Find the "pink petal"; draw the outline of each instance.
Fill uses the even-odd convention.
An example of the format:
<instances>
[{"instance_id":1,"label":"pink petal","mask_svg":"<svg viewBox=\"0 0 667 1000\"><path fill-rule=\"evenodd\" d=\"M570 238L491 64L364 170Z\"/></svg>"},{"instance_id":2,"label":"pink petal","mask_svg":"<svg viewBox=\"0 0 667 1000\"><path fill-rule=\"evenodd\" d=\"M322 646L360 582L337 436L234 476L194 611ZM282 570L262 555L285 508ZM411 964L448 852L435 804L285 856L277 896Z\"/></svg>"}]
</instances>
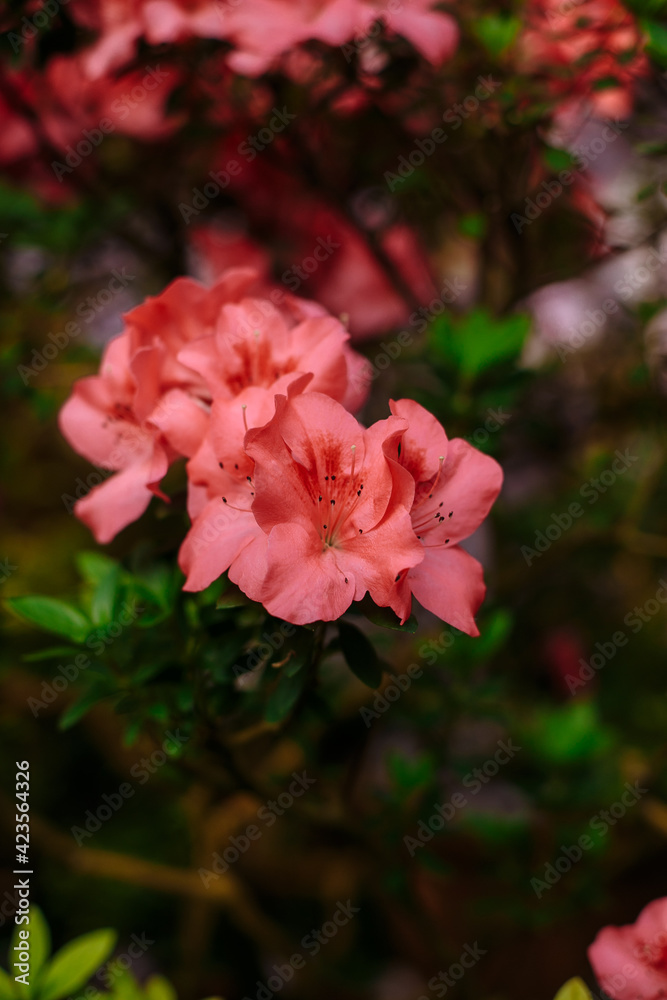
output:
<instances>
[{"instance_id":1,"label":"pink petal","mask_svg":"<svg viewBox=\"0 0 667 1000\"><path fill-rule=\"evenodd\" d=\"M228 570L243 548L251 543L261 532L251 513L232 508L218 498L208 503L186 536L179 553L179 564L187 578L183 589L187 591L201 591Z\"/></svg>"},{"instance_id":2,"label":"pink petal","mask_svg":"<svg viewBox=\"0 0 667 1000\"><path fill-rule=\"evenodd\" d=\"M449 624L472 636L479 636L479 631L473 618L483 602L486 589L483 577L483 569L480 563L459 547L440 546L424 546L424 561L409 571L408 581L413 595L422 606Z\"/></svg>"},{"instance_id":3,"label":"pink petal","mask_svg":"<svg viewBox=\"0 0 667 1000\"><path fill-rule=\"evenodd\" d=\"M192 457L200 446L208 429L209 415L205 407L182 390L174 389L163 395L157 406L149 415L148 420L159 428L173 449L181 455Z\"/></svg>"},{"instance_id":4,"label":"pink petal","mask_svg":"<svg viewBox=\"0 0 667 1000\"><path fill-rule=\"evenodd\" d=\"M437 530L447 534L451 546L470 536L486 518L502 486L503 476L502 467L492 458L482 453L462 439L454 439L449 442L449 449L440 479L433 491L433 500L424 502L424 510L440 510L446 519ZM450 510L454 514L449 518Z\"/></svg>"},{"instance_id":5,"label":"pink petal","mask_svg":"<svg viewBox=\"0 0 667 1000\"><path fill-rule=\"evenodd\" d=\"M156 471L155 463L151 461L131 465L112 476L76 503L75 510L76 516L89 527L97 541L102 544L110 542L118 532L137 519L144 513L153 495L149 486ZM166 472L166 458L163 465Z\"/></svg>"},{"instance_id":6,"label":"pink petal","mask_svg":"<svg viewBox=\"0 0 667 1000\"><path fill-rule=\"evenodd\" d=\"M267 552L267 574L262 593L262 602L269 613L292 623L301 625L317 621L333 621L340 617L349 607L354 597L355 587L354 578L345 574L338 565L338 553L332 548L323 549L320 537L314 529L307 530L301 524L285 523L273 528L269 536Z\"/></svg>"}]
</instances>

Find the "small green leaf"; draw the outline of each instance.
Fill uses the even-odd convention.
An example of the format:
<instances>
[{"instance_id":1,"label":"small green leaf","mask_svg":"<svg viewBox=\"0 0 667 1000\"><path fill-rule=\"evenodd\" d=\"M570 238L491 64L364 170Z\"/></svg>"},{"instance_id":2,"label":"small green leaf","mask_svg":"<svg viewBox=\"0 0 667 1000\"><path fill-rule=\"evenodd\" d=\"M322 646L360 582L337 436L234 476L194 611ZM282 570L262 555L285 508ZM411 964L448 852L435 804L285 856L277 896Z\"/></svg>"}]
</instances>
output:
<instances>
[{"instance_id":1,"label":"small green leaf","mask_svg":"<svg viewBox=\"0 0 667 1000\"><path fill-rule=\"evenodd\" d=\"M144 987L146 1000L177 1000L177 995L175 989L167 979L161 976L154 975L148 979Z\"/></svg>"},{"instance_id":2,"label":"small green leaf","mask_svg":"<svg viewBox=\"0 0 667 1000\"><path fill-rule=\"evenodd\" d=\"M14 984L12 979L4 969L0 968L0 1000L16 1000L16 994L14 990Z\"/></svg>"},{"instance_id":3,"label":"small green leaf","mask_svg":"<svg viewBox=\"0 0 667 1000\"><path fill-rule=\"evenodd\" d=\"M115 931L108 929L101 929L82 936L69 943L57 952L44 971L40 985L40 1000L60 1000L82 987L110 956L115 945L117 936Z\"/></svg>"},{"instance_id":4,"label":"small green leaf","mask_svg":"<svg viewBox=\"0 0 667 1000\"><path fill-rule=\"evenodd\" d=\"M667 26L659 22L645 19L640 23L649 40L646 49L647 52L658 64L663 66L667 65Z\"/></svg>"},{"instance_id":5,"label":"small green leaf","mask_svg":"<svg viewBox=\"0 0 667 1000\"><path fill-rule=\"evenodd\" d=\"M57 646L27 654L22 657L23 662L39 662L45 660L54 659L64 657L69 657L81 653L78 648L71 646Z\"/></svg>"},{"instance_id":6,"label":"small green leaf","mask_svg":"<svg viewBox=\"0 0 667 1000\"><path fill-rule=\"evenodd\" d=\"M93 587L97 587L110 572L119 568L118 562L101 553L90 551L84 551L78 553L76 557L76 563L80 574L86 583Z\"/></svg>"},{"instance_id":7,"label":"small green leaf","mask_svg":"<svg viewBox=\"0 0 667 1000\"><path fill-rule=\"evenodd\" d=\"M88 618L77 608L59 599L39 596L12 597L6 601L7 606L19 617L45 630L65 637L77 643L84 642L92 626Z\"/></svg>"},{"instance_id":8,"label":"small green leaf","mask_svg":"<svg viewBox=\"0 0 667 1000\"><path fill-rule=\"evenodd\" d=\"M91 600L90 613L94 624L98 626L112 623L114 616L120 579L120 569L119 565L113 565L101 579L95 589Z\"/></svg>"},{"instance_id":9,"label":"small green leaf","mask_svg":"<svg viewBox=\"0 0 667 1000\"><path fill-rule=\"evenodd\" d=\"M338 625L341 649L348 665L352 672L367 686L377 689L382 681L382 671L375 648L365 634L355 626L345 621L340 621Z\"/></svg>"},{"instance_id":10,"label":"small green leaf","mask_svg":"<svg viewBox=\"0 0 667 1000\"><path fill-rule=\"evenodd\" d=\"M286 672L281 671L277 684L269 696L265 710L265 720L270 723L277 723L282 721L290 712L302 691L307 675L305 671L300 671L293 676L289 676Z\"/></svg>"},{"instance_id":11,"label":"small green leaf","mask_svg":"<svg viewBox=\"0 0 667 1000\"><path fill-rule=\"evenodd\" d=\"M433 343L438 352L454 364L465 379L472 380L487 369L518 358L530 328L530 319L527 315L515 313L503 318L496 318L483 309L477 308L455 321L445 313L435 321L432 328Z\"/></svg>"},{"instance_id":12,"label":"small green leaf","mask_svg":"<svg viewBox=\"0 0 667 1000\"><path fill-rule=\"evenodd\" d=\"M487 14L476 19L473 26L473 30L488 52L493 56L500 55L511 46L521 27L521 22L519 18L500 14Z\"/></svg>"},{"instance_id":13,"label":"small green leaf","mask_svg":"<svg viewBox=\"0 0 667 1000\"><path fill-rule=\"evenodd\" d=\"M92 707L104 698L109 696L110 692L106 692L95 686L78 699L64 710L58 721L58 727L60 731L66 731L76 724L82 718L83 718Z\"/></svg>"},{"instance_id":14,"label":"small green leaf","mask_svg":"<svg viewBox=\"0 0 667 1000\"><path fill-rule=\"evenodd\" d=\"M470 238L478 240L483 238L487 230L487 220L485 215L481 213L470 213L460 218L458 225L459 232Z\"/></svg>"},{"instance_id":15,"label":"small green leaf","mask_svg":"<svg viewBox=\"0 0 667 1000\"><path fill-rule=\"evenodd\" d=\"M567 981L559 990L554 1000L591 1000L591 994L585 983L578 977L574 977Z\"/></svg>"}]
</instances>

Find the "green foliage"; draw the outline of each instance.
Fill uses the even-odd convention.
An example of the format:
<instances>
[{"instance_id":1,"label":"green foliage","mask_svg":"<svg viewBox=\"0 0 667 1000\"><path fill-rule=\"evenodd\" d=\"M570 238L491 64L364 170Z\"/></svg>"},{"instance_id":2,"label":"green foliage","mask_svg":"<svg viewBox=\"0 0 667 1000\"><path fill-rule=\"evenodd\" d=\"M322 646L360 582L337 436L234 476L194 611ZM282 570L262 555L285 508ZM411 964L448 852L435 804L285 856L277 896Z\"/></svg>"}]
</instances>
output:
<instances>
[{"instance_id":1,"label":"green foliage","mask_svg":"<svg viewBox=\"0 0 667 1000\"><path fill-rule=\"evenodd\" d=\"M118 935L114 930L102 929L85 934L71 941L51 956L51 935L41 910L31 905L29 923L17 926L10 944L10 975L0 967L0 1000L20 1000L25 997L34 1000L62 1000L81 991L91 979L107 965L116 945ZM142 987L128 969L114 966L112 974L108 976L110 989L103 994L111 1000L177 1000L177 994L171 983L164 976L152 975ZM17 982L14 977L19 975L18 960L12 960L15 945L20 942L18 931L22 928L29 931L29 985Z\"/></svg>"},{"instance_id":2,"label":"green foliage","mask_svg":"<svg viewBox=\"0 0 667 1000\"><path fill-rule=\"evenodd\" d=\"M34 596L10 598L6 604L16 615L26 621L34 624L40 628L72 640L78 643L83 643L91 630L91 622L79 609L57 598Z\"/></svg>"},{"instance_id":3,"label":"green foliage","mask_svg":"<svg viewBox=\"0 0 667 1000\"><path fill-rule=\"evenodd\" d=\"M554 1000L591 1000L591 994L585 983L580 978L576 977L567 981L556 994Z\"/></svg>"},{"instance_id":4,"label":"green foliage","mask_svg":"<svg viewBox=\"0 0 667 1000\"><path fill-rule=\"evenodd\" d=\"M527 316L518 314L496 319L483 309L478 308L456 319L445 313L434 321L431 331L432 342L439 355L456 369L465 383L476 379L488 369L516 359L520 353L530 328L530 321Z\"/></svg>"},{"instance_id":5,"label":"green foliage","mask_svg":"<svg viewBox=\"0 0 667 1000\"><path fill-rule=\"evenodd\" d=\"M489 54L494 57L498 57L511 47L521 28L522 23L519 17L503 14L494 14L481 15L474 23L474 30L478 38L482 43Z\"/></svg>"},{"instance_id":6,"label":"green foliage","mask_svg":"<svg viewBox=\"0 0 667 1000\"><path fill-rule=\"evenodd\" d=\"M372 688L378 688L382 681L382 669L372 642L357 627L346 621L340 621L338 626L341 650L350 669L363 683Z\"/></svg>"}]
</instances>

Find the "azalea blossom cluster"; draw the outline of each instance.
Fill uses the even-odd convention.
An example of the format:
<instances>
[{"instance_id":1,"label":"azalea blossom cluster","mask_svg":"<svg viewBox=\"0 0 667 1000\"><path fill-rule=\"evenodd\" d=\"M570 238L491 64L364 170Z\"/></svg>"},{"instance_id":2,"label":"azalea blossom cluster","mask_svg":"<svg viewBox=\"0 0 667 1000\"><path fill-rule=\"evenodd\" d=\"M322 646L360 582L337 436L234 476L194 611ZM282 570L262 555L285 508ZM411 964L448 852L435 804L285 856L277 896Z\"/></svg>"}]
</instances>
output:
<instances>
[{"instance_id":1,"label":"azalea blossom cluster","mask_svg":"<svg viewBox=\"0 0 667 1000\"><path fill-rule=\"evenodd\" d=\"M189 529L178 558L186 577L185 590L201 591L224 573L251 599L260 603L272 614L296 624L335 620L365 595L406 621L414 597L427 609L468 634L478 635L474 616L484 596L483 567L458 544L479 527L501 489L500 465L461 439L450 440L436 419L413 400L391 402L389 416L365 429L354 416L366 399L369 383L367 361L351 349L345 326L319 305L263 284L257 272L239 267L226 271L210 289L185 277L125 315L125 330L108 345L98 374L79 380L60 414L61 431L76 450L111 475L76 504L76 513L104 544L143 513L154 495L168 500L160 484L174 460L187 458Z\"/></svg>"}]
</instances>

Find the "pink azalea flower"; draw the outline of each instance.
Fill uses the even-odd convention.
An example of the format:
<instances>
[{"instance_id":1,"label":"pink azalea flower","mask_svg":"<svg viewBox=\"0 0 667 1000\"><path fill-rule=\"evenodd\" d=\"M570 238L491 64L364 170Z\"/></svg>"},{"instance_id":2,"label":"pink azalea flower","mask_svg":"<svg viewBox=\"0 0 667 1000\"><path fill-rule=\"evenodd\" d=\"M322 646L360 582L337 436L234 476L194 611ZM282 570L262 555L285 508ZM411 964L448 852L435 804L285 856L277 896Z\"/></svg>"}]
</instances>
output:
<instances>
[{"instance_id":1,"label":"pink azalea flower","mask_svg":"<svg viewBox=\"0 0 667 1000\"><path fill-rule=\"evenodd\" d=\"M501 488L503 471L495 460L483 454L462 439L448 440L445 431L436 419L415 401L405 399L390 403L392 413L407 421L408 426L400 441L400 452L396 456L403 468L409 471L415 485L415 494L411 512L412 527L424 551L424 559L400 578L397 587L409 615L411 594L424 607L445 621L470 635L479 635L474 617L485 595L482 565L460 547L459 543L473 533L486 517Z\"/></svg>"},{"instance_id":2,"label":"pink azalea flower","mask_svg":"<svg viewBox=\"0 0 667 1000\"><path fill-rule=\"evenodd\" d=\"M601 930L588 950L588 957L602 989L614 1000L659 1000L667 995L667 896L648 903L642 911L634 924L619 927L607 926Z\"/></svg>"},{"instance_id":3,"label":"pink azalea flower","mask_svg":"<svg viewBox=\"0 0 667 1000\"><path fill-rule=\"evenodd\" d=\"M276 393L286 392L291 396L303 391L312 379L310 375L303 376L285 375L269 389L249 386L233 399L218 399L213 402L208 433L194 457L188 463L188 511L194 523L180 550L179 563L187 578L184 590L203 590L228 569L230 579L246 592L259 593L266 573L266 552L267 536L256 521L252 508L255 493L253 484L254 462L244 450L244 441L249 429L260 427L269 422L274 414Z\"/></svg>"},{"instance_id":4,"label":"pink azalea flower","mask_svg":"<svg viewBox=\"0 0 667 1000\"><path fill-rule=\"evenodd\" d=\"M292 373L314 373L312 389L326 394L355 410L361 405L367 386L363 386L358 373L364 361L347 346L349 335L341 323L317 307L292 299L290 303L301 320L296 322L285 308L282 312L266 299L245 299L238 303L223 306L218 317L215 334L199 339L179 352L178 360L188 368L200 374L214 399L231 399L250 385L269 388L283 376Z\"/></svg>"},{"instance_id":5,"label":"pink azalea flower","mask_svg":"<svg viewBox=\"0 0 667 1000\"><path fill-rule=\"evenodd\" d=\"M155 393L150 401L146 393L142 394L144 412L137 408L138 385L128 335L124 334L111 341L103 356L100 374L79 380L59 416L60 429L73 448L98 467L117 473L94 488L74 506L76 514L90 528L98 542L105 543L144 512L153 494L161 495L158 485L177 454L192 454L204 433L207 418L203 409L183 391L175 388L160 396Z\"/></svg>"},{"instance_id":6,"label":"pink azalea flower","mask_svg":"<svg viewBox=\"0 0 667 1000\"><path fill-rule=\"evenodd\" d=\"M296 624L334 620L368 592L379 605L393 604L398 614L403 610L402 596L395 593L396 574L423 559L423 552L412 531L408 512L415 489L411 478L386 454L396 447L406 423L393 416L365 430L337 401L316 392L303 393L304 381L291 384L287 395L276 395L274 416L265 426L249 430L245 440L245 452L254 465L250 473L241 465L228 475L236 477L237 491L211 502L200 515L182 551L181 565L188 574L186 589L198 590L226 571L250 598L261 602L270 613ZM247 486L239 485L245 472Z\"/></svg>"}]
</instances>

